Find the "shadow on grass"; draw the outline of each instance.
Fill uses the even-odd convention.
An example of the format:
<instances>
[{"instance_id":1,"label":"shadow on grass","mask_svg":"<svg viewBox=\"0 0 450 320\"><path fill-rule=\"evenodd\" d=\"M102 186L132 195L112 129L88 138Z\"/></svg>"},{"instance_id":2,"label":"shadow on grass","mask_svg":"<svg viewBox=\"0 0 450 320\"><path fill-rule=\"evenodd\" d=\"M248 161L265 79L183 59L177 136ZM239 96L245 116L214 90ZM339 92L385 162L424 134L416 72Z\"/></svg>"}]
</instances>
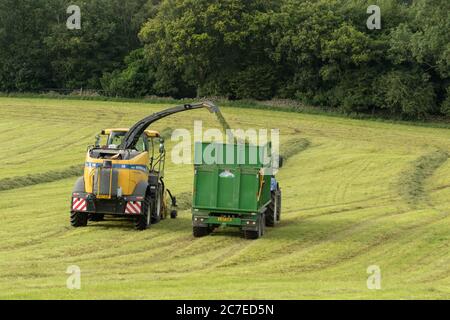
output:
<instances>
[{"instance_id":1,"label":"shadow on grass","mask_svg":"<svg viewBox=\"0 0 450 320\"><path fill-rule=\"evenodd\" d=\"M105 217L105 219L101 221L89 221L87 226L88 228L109 229L118 229L126 231L141 232L135 229L135 223L133 218L119 217ZM172 219L168 217L159 222L150 226L145 230L149 230L156 229L177 232L181 230L186 230L192 233L192 227L191 220L180 218Z\"/></svg>"}]
</instances>

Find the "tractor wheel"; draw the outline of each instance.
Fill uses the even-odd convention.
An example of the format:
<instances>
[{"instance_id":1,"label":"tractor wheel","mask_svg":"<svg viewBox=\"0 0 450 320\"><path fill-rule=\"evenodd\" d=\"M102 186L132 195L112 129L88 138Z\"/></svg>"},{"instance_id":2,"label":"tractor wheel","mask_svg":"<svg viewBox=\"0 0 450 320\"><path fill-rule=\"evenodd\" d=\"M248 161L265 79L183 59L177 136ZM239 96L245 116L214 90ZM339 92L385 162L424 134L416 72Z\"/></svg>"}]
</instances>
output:
<instances>
[{"instance_id":1,"label":"tractor wheel","mask_svg":"<svg viewBox=\"0 0 450 320\"><path fill-rule=\"evenodd\" d=\"M281 195L281 191L279 190L278 189L277 196L277 207L276 214L277 222L280 222L281 218L282 199Z\"/></svg>"},{"instance_id":2,"label":"tractor wheel","mask_svg":"<svg viewBox=\"0 0 450 320\"><path fill-rule=\"evenodd\" d=\"M87 226L88 220L88 215L87 213L77 212L71 212L70 221L71 219L71 225L74 227L82 227Z\"/></svg>"},{"instance_id":3,"label":"tractor wheel","mask_svg":"<svg viewBox=\"0 0 450 320\"><path fill-rule=\"evenodd\" d=\"M97 222L99 221L103 221L104 219L104 214L90 214L89 217L89 221Z\"/></svg>"},{"instance_id":4,"label":"tractor wheel","mask_svg":"<svg viewBox=\"0 0 450 320\"><path fill-rule=\"evenodd\" d=\"M206 236L211 232L209 227L193 227L193 236L197 238Z\"/></svg>"},{"instance_id":5,"label":"tractor wheel","mask_svg":"<svg viewBox=\"0 0 450 320\"><path fill-rule=\"evenodd\" d=\"M144 230L151 225L150 221L151 211L151 207L150 202L151 204L151 199L149 195L149 193L148 192L144 200L142 210L142 214L135 218L135 229L140 231Z\"/></svg>"},{"instance_id":6,"label":"tractor wheel","mask_svg":"<svg viewBox=\"0 0 450 320\"><path fill-rule=\"evenodd\" d=\"M276 223L280 221L281 205L281 196L279 191L277 192L272 191L271 194L271 201L267 207L266 214L266 223L265 225L269 227L273 227L277 224Z\"/></svg>"},{"instance_id":7,"label":"tractor wheel","mask_svg":"<svg viewBox=\"0 0 450 320\"><path fill-rule=\"evenodd\" d=\"M177 210L171 210L170 214L170 218L172 219L176 219L177 217Z\"/></svg>"}]
</instances>

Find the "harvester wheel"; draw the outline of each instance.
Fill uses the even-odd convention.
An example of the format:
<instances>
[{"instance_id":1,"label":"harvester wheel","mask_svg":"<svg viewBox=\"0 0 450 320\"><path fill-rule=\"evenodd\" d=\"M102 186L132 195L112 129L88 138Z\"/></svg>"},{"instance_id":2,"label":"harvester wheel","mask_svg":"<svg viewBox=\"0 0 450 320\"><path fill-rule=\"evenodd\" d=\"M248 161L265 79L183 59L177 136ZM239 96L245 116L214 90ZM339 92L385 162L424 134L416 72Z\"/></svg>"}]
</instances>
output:
<instances>
[{"instance_id":1,"label":"harvester wheel","mask_svg":"<svg viewBox=\"0 0 450 320\"><path fill-rule=\"evenodd\" d=\"M171 210L170 214L170 218L172 219L176 219L177 217L177 210Z\"/></svg>"},{"instance_id":2,"label":"harvester wheel","mask_svg":"<svg viewBox=\"0 0 450 320\"><path fill-rule=\"evenodd\" d=\"M151 207L150 203L151 199L148 193L147 194L144 200L142 210L142 214L135 218L135 229L140 231L144 230L148 227L150 226L150 221L149 217L151 214Z\"/></svg>"},{"instance_id":3,"label":"harvester wheel","mask_svg":"<svg viewBox=\"0 0 450 320\"><path fill-rule=\"evenodd\" d=\"M141 215L139 215L135 220L135 229L140 231L144 230L148 227L147 220L147 215L145 214Z\"/></svg>"},{"instance_id":4,"label":"harvester wheel","mask_svg":"<svg viewBox=\"0 0 450 320\"><path fill-rule=\"evenodd\" d=\"M155 224L159 222L160 222L162 213L161 207L162 209L162 196L160 191L158 191L158 192L156 195L156 199L153 199L151 203L151 224Z\"/></svg>"},{"instance_id":5,"label":"harvester wheel","mask_svg":"<svg viewBox=\"0 0 450 320\"><path fill-rule=\"evenodd\" d=\"M207 236L210 232L210 231L209 227L195 227L194 225L193 230L193 236L197 238Z\"/></svg>"},{"instance_id":6,"label":"harvester wheel","mask_svg":"<svg viewBox=\"0 0 450 320\"><path fill-rule=\"evenodd\" d=\"M87 213L77 212L71 212L71 217L70 215L71 221L71 225L74 227L82 227L87 226L88 220L88 215Z\"/></svg>"}]
</instances>

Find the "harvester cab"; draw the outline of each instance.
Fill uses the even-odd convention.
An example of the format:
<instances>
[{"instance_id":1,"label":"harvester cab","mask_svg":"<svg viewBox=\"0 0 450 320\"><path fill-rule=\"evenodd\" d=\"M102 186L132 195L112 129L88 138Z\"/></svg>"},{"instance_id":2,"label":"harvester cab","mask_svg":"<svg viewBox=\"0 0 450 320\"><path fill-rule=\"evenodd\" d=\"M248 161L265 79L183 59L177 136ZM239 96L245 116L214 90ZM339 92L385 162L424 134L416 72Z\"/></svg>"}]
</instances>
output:
<instances>
[{"instance_id":1,"label":"harvester cab","mask_svg":"<svg viewBox=\"0 0 450 320\"><path fill-rule=\"evenodd\" d=\"M75 227L87 226L88 220L94 221L103 220L105 216L125 217L134 219L136 230L144 230L152 224L157 223L168 215L172 218L177 218L176 199L164 185L164 175L166 156L164 140L157 131L146 129L153 123L172 114L201 108L205 108L214 113L219 113L218 108L211 102L202 102L204 103L182 105L161 111L151 115L139 121L132 128L107 129L102 131L96 138L95 144L89 147L87 151L83 176L76 181L72 194L71 209L71 224Z\"/></svg>"}]
</instances>

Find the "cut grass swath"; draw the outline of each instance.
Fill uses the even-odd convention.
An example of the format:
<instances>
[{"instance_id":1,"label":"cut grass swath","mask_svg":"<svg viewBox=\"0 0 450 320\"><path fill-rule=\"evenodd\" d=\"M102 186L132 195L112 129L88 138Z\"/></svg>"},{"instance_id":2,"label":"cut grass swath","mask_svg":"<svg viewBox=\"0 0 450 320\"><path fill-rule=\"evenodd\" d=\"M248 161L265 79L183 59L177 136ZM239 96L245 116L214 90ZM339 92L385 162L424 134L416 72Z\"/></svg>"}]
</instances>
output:
<instances>
[{"instance_id":1,"label":"cut grass swath","mask_svg":"<svg viewBox=\"0 0 450 320\"><path fill-rule=\"evenodd\" d=\"M4 191L45 183L52 182L72 177L79 176L83 174L83 167L82 163L81 165L74 165L62 170L45 172L46 173L31 174L24 176L18 176L10 178L5 178L0 180L0 191Z\"/></svg>"},{"instance_id":2,"label":"cut grass swath","mask_svg":"<svg viewBox=\"0 0 450 320\"><path fill-rule=\"evenodd\" d=\"M445 151L440 149L424 155L413 162L410 168L404 171L401 176L399 182L400 194L407 202L409 204L415 207L420 203L425 201L427 197L424 190L424 184L426 179L431 177L436 170L449 159L449 154Z\"/></svg>"}]
</instances>

